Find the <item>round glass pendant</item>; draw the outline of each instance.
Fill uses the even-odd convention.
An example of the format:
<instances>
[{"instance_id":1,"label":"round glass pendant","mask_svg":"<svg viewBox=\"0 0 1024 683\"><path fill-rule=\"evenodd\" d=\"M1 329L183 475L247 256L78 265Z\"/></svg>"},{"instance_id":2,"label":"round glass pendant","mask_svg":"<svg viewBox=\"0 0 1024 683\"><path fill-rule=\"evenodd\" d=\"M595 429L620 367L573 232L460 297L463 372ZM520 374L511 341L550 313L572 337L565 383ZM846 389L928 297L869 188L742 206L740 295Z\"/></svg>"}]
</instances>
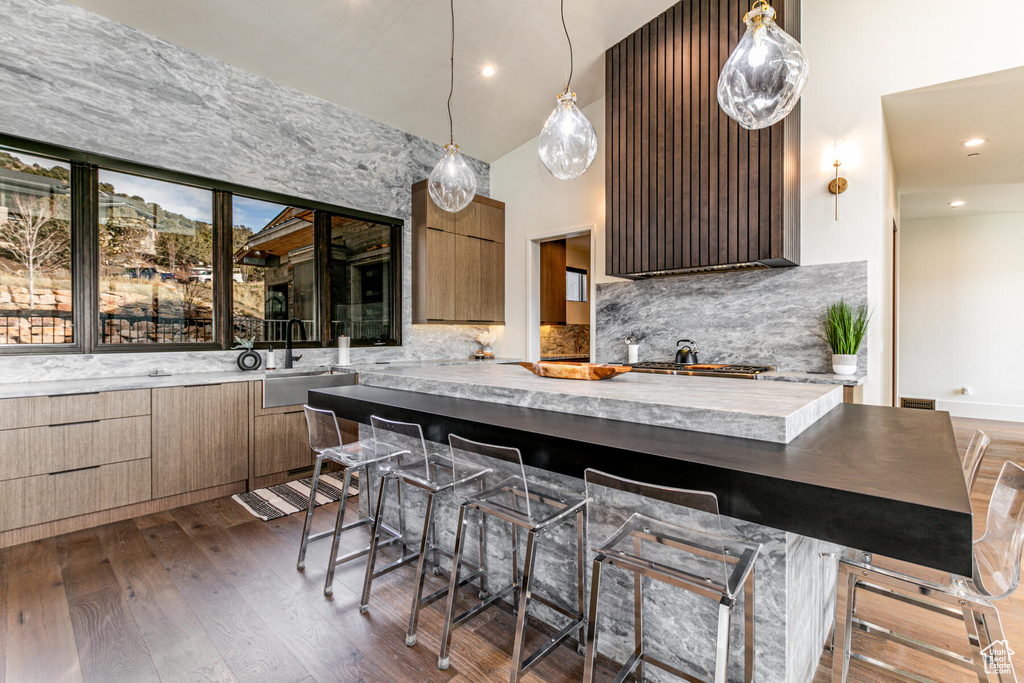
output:
<instances>
[{"instance_id":1,"label":"round glass pendant","mask_svg":"<svg viewBox=\"0 0 1024 683\"><path fill-rule=\"evenodd\" d=\"M444 210L454 213L460 211L471 203L476 193L477 183L472 169L455 144L445 145L445 153L441 160L436 164L429 177L428 184L429 193L435 204Z\"/></svg>"},{"instance_id":2,"label":"round glass pendant","mask_svg":"<svg viewBox=\"0 0 1024 683\"><path fill-rule=\"evenodd\" d=\"M758 130L770 126L786 117L796 105L806 86L809 66L801 45L794 38L777 26L774 20L776 11L764 1L758 3L744 18L747 29L736 48L724 65L718 82L717 97L720 105L727 115L748 130Z\"/></svg>"},{"instance_id":3,"label":"round glass pendant","mask_svg":"<svg viewBox=\"0 0 1024 683\"><path fill-rule=\"evenodd\" d=\"M541 160L552 175L560 180L569 180L577 178L587 171L596 156L598 146L596 133L592 125L576 105L576 95L566 90L558 98L558 103L546 121L539 137L538 147Z\"/></svg>"}]
</instances>

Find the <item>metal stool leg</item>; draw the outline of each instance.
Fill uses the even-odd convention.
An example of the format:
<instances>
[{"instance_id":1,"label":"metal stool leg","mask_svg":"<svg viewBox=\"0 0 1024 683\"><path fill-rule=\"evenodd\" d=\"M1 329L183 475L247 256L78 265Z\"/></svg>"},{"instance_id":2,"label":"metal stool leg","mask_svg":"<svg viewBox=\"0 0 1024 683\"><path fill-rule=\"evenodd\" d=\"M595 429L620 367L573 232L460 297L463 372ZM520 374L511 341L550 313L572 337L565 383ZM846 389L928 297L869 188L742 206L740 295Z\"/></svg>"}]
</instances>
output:
<instances>
[{"instance_id":1,"label":"metal stool leg","mask_svg":"<svg viewBox=\"0 0 1024 683\"><path fill-rule=\"evenodd\" d=\"M488 595L486 577L487 577L486 568L486 537L485 516L482 511L478 511L478 519L477 523L478 527L479 557L479 568L481 572L478 585L479 589L478 597L482 600L486 599Z\"/></svg>"},{"instance_id":2,"label":"metal stool leg","mask_svg":"<svg viewBox=\"0 0 1024 683\"><path fill-rule=\"evenodd\" d=\"M635 651L638 661L636 668L635 680L643 683L645 679L644 674L643 651L643 600L642 577L639 573L634 573L634 625ZM640 537L634 537L634 550L638 557L642 555Z\"/></svg>"},{"instance_id":3,"label":"metal stool leg","mask_svg":"<svg viewBox=\"0 0 1024 683\"><path fill-rule=\"evenodd\" d=\"M963 618L972 652L972 658L976 674L980 683L988 683L988 677L985 671L985 666L982 651L989 645L983 641L987 638L987 632L984 625L984 617L979 613L973 611L969 605L965 605L962 609Z\"/></svg>"},{"instance_id":4,"label":"metal stool leg","mask_svg":"<svg viewBox=\"0 0 1024 683\"><path fill-rule=\"evenodd\" d=\"M754 661L755 626L754 613L755 592L754 579L754 572L752 569L747 578L744 589L744 683L751 683L753 679Z\"/></svg>"},{"instance_id":5,"label":"metal stool leg","mask_svg":"<svg viewBox=\"0 0 1024 683\"><path fill-rule=\"evenodd\" d=\"M846 683L849 670L853 608L852 595L855 589L856 577L847 565L840 561L838 568L834 648L833 654L832 677L833 683Z\"/></svg>"},{"instance_id":6,"label":"metal stool leg","mask_svg":"<svg viewBox=\"0 0 1024 683\"><path fill-rule=\"evenodd\" d=\"M324 459L323 455L318 455L315 463L311 486L310 497L302 535L297 563L297 570L303 570L305 566L305 557L308 545L312 522L315 500L320 474ZM344 506L344 498L342 503Z\"/></svg>"},{"instance_id":7,"label":"metal stool leg","mask_svg":"<svg viewBox=\"0 0 1024 683\"><path fill-rule=\"evenodd\" d=\"M332 544L331 551L328 561L327 574L325 583L324 594L330 596L333 592L333 582L336 566L337 553L344 522L345 513L347 506L347 499L344 494L340 502ZM351 476L351 472L350 468L346 468L343 483L342 491L347 492L350 482Z\"/></svg>"},{"instance_id":8,"label":"metal stool leg","mask_svg":"<svg viewBox=\"0 0 1024 683\"><path fill-rule=\"evenodd\" d=\"M579 654L583 655L586 647L586 632L587 627L585 594L586 584L585 570L586 554L586 508L581 508L577 513L577 537L578 571L577 577L578 583L578 604L579 614L582 621L579 631L577 650Z\"/></svg>"},{"instance_id":9,"label":"metal stool leg","mask_svg":"<svg viewBox=\"0 0 1024 683\"><path fill-rule=\"evenodd\" d=\"M367 613L370 590L373 578L382 524L384 504L388 476L381 476L378 486L379 490L372 529L364 584L359 607L361 613Z\"/></svg>"},{"instance_id":10,"label":"metal stool leg","mask_svg":"<svg viewBox=\"0 0 1024 683\"><path fill-rule=\"evenodd\" d=\"M518 528L515 524L510 522L511 536L511 541L512 583L514 587L513 592L513 615L518 615L518 608L520 600L520 592L521 584L519 579L518 560Z\"/></svg>"},{"instance_id":11,"label":"metal stool leg","mask_svg":"<svg viewBox=\"0 0 1024 683\"><path fill-rule=\"evenodd\" d=\"M438 668L446 671L449 667L449 655L451 643L452 631L454 627L453 620L456 607L461 561L462 549L466 527L466 513L467 507L464 503L460 508L456 531L456 537L452 560L451 577L449 587L446 610L438 662Z\"/></svg>"},{"instance_id":12,"label":"metal stool leg","mask_svg":"<svg viewBox=\"0 0 1024 683\"><path fill-rule=\"evenodd\" d=\"M591 586L590 605L586 634L586 649L584 665L583 683L593 683L598 639L597 623L600 583L600 577L602 562L596 558L593 563Z\"/></svg>"},{"instance_id":13,"label":"metal stool leg","mask_svg":"<svg viewBox=\"0 0 1024 683\"><path fill-rule=\"evenodd\" d=\"M997 609L992 605L986 605L987 609L982 610L978 610L976 604L976 610L980 613L983 629L986 633L985 639L990 644L1005 640L1000 617ZM998 672L997 676L1000 682L1009 681L1017 682L1016 675L1011 666L1009 673Z\"/></svg>"},{"instance_id":14,"label":"metal stool leg","mask_svg":"<svg viewBox=\"0 0 1024 683\"><path fill-rule=\"evenodd\" d=\"M724 602L719 602L719 613L716 660L714 677L715 683L727 683L728 679L728 665L731 615L731 604Z\"/></svg>"},{"instance_id":15,"label":"metal stool leg","mask_svg":"<svg viewBox=\"0 0 1024 683\"><path fill-rule=\"evenodd\" d=\"M416 644L417 637L416 633L426 569L428 550L431 546L431 541L428 537L428 529L432 530L434 522L433 514L434 500L435 493L429 491L427 499L424 523L424 530L421 541L417 569L407 633L405 642L410 648ZM367 587L368 593L369 582L372 570L368 570ZM436 560L437 554L435 550L434 555L434 564L436 569Z\"/></svg>"},{"instance_id":16,"label":"metal stool leg","mask_svg":"<svg viewBox=\"0 0 1024 683\"><path fill-rule=\"evenodd\" d=\"M518 683L523 664L524 656L525 632L528 614L528 607L531 595L531 584L536 555L535 554L535 546L536 532L531 529L527 535L527 542L519 604L519 610L515 635L511 669L509 683Z\"/></svg>"}]
</instances>

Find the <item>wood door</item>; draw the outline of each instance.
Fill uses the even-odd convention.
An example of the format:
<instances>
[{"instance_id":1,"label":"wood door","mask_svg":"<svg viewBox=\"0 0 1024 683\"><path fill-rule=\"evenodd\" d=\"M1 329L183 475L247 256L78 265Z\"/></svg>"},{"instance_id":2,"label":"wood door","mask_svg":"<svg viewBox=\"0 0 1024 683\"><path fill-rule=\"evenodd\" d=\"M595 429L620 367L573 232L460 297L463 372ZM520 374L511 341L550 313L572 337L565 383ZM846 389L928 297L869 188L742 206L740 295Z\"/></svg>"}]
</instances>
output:
<instances>
[{"instance_id":1,"label":"wood door","mask_svg":"<svg viewBox=\"0 0 1024 683\"><path fill-rule=\"evenodd\" d=\"M503 243L505 230L504 219L504 203L478 195L471 204L461 211L454 215L454 233Z\"/></svg>"},{"instance_id":2,"label":"wood door","mask_svg":"<svg viewBox=\"0 0 1024 683\"><path fill-rule=\"evenodd\" d=\"M566 324L566 247L565 240L555 240L541 243L540 248L540 324Z\"/></svg>"},{"instance_id":3,"label":"wood door","mask_svg":"<svg viewBox=\"0 0 1024 683\"><path fill-rule=\"evenodd\" d=\"M248 394L246 382L238 382L216 385L152 389L153 496L157 498L247 479L248 464Z\"/></svg>"},{"instance_id":4,"label":"wood door","mask_svg":"<svg viewBox=\"0 0 1024 683\"><path fill-rule=\"evenodd\" d=\"M412 200L413 228L428 227L447 232L454 232L455 220L455 215L439 208L430 197L426 179L412 185Z\"/></svg>"},{"instance_id":5,"label":"wood door","mask_svg":"<svg viewBox=\"0 0 1024 683\"><path fill-rule=\"evenodd\" d=\"M483 303L483 299L485 287L490 284L490 277L485 271L482 261L482 246L485 242L477 238L457 234L454 238L455 248L455 315L454 320L465 322L486 320Z\"/></svg>"},{"instance_id":6,"label":"wood door","mask_svg":"<svg viewBox=\"0 0 1024 683\"><path fill-rule=\"evenodd\" d=\"M455 294L456 280L455 276L456 260L456 235L431 228L426 228L423 234L424 241L423 250L424 267L415 285L420 288L423 296L422 321L427 322L434 322L454 320L456 316Z\"/></svg>"},{"instance_id":7,"label":"wood door","mask_svg":"<svg viewBox=\"0 0 1024 683\"><path fill-rule=\"evenodd\" d=\"M314 457L309 447L307 426L304 413L300 410L298 412L282 413L259 416L255 417L255 476L262 476L312 466Z\"/></svg>"}]
</instances>

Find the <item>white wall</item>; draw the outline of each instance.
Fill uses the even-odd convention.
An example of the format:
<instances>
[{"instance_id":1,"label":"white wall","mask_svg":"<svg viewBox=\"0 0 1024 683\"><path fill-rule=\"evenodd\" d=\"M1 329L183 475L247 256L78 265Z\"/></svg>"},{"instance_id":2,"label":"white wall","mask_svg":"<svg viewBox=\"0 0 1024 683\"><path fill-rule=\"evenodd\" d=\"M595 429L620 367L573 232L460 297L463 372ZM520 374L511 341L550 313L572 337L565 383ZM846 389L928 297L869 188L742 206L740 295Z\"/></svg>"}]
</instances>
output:
<instances>
[{"instance_id":1,"label":"white wall","mask_svg":"<svg viewBox=\"0 0 1024 683\"><path fill-rule=\"evenodd\" d=\"M901 396L938 399L938 408L961 416L1024 421L1024 363L1020 362L1021 341L1024 337L1024 273L1019 257L1024 251L1024 213L978 216L962 216L934 219L904 220L901 229L900 258L899 384ZM972 388L970 397L961 393L964 386Z\"/></svg>"},{"instance_id":2,"label":"white wall","mask_svg":"<svg viewBox=\"0 0 1024 683\"><path fill-rule=\"evenodd\" d=\"M936 0L927 4L905 0L865 0L854 5L823 0L803 0L802 41L811 64L811 78L802 100L802 264L813 264L865 260L869 261L869 301L875 312L869 334L869 379L864 390L866 402L888 404L891 398L892 316L892 220L897 218L892 171L881 106L882 95L1024 65L1024 44L1014 21L1018 6L1009 0L982 0L967 7L953 0ZM596 223L597 282L605 281L603 248L604 200L603 151L585 177L565 184L550 177L537 158L535 139L491 164L492 192L507 205L506 345L500 351L518 356L525 338L524 237L553 224L571 226ZM842 174L850 180L849 190L840 197L840 221L834 221L834 198L826 189L833 169L830 155L835 139L842 139L848 151ZM604 99L585 108L603 143Z\"/></svg>"},{"instance_id":3,"label":"white wall","mask_svg":"<svg viewBox=\"0 0 1024 683\"><path fill-rule=\"evenodd\" d=\"M540 237L558 235L593 226L594 234L591 246L596 264L591 284L615 280L604 275L604 139L604 97L582 110L594 126L599 138L599 152L588 172L575 181L560 181L551 176L539 158L536 138L524 144L491 165L491 186L492 196L506 203L506 287L505 326L500 334L496 352L503 357L524 357L528 356L527 339L527 248L531 240ZM538 132L543 123L543 117L538 120Z\"/></svg>"}]
</instances>

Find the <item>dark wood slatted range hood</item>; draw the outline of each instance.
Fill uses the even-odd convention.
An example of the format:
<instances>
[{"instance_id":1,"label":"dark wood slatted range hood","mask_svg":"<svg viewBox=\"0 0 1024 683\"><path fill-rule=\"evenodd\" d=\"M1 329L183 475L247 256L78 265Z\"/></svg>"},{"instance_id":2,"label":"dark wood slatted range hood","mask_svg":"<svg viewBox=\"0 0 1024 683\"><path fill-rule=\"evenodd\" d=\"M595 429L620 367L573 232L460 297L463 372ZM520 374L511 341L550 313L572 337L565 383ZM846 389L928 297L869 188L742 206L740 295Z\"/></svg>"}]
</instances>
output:
<instances>
[{"instance_id":1,"label":"dark wood slatted range hood","mask_svg":"<svg viewBox=\"0 0 1024 683\"><path fill-rule=\"evenodd\" d=\"M794 266L799 264L800 105L781 122L761 131L747 131L729 118L717 104L718 74L745 30L741 19L750 6L747 0L682 0L606 52L606 273L614 276L635 278L729 269ZM800 39L799 0L773 0L779 25L796 38Z\"/></svg>"}]
</instances>

